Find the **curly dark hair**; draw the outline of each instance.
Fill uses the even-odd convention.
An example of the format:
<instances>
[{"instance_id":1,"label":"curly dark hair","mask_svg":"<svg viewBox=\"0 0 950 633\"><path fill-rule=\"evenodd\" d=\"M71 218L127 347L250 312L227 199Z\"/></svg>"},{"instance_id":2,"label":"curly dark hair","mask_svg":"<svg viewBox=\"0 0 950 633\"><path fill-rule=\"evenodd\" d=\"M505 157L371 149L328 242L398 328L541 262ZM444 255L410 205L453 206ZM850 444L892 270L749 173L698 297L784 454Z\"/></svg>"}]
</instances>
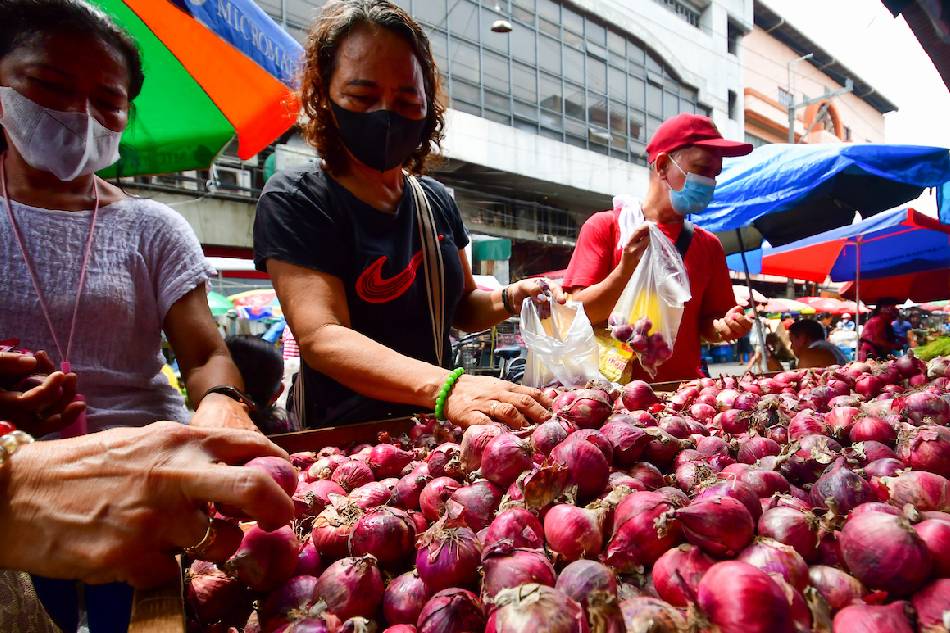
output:
<instances>
[{"instance_id":1,"label":"curly dark hair","mask_svg":"<svg viewBox=\"0 0 950 633\"><path fill-rule=\"evenodd\" d=\"M304 137L316 148L331 173L342 171L345 153L343 143L333 118L330 106L329 87L335 68L338 49L344 38L359 26L384 27L404 38L411 46L422 68L424 88L428 105L425 125L420 143L403 166L411 173L422 175L434 149L440 147L443 137L445 107L442 96L438 70L431 52L429 41L423 30L404 10L385 0L330 0L309 32L300 82L300 101L308 119L303 126Z\"/></svg>"}]
</instances>

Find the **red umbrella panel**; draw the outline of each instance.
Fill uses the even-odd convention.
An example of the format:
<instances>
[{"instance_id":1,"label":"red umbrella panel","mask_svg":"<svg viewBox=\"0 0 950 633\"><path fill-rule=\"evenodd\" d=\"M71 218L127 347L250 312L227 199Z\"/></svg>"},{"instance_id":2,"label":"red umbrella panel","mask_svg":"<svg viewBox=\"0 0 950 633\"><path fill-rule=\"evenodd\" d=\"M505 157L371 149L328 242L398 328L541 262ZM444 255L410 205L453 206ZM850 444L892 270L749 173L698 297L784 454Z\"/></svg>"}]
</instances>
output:
<instances>
[{"instance_id":1,"label":"red umbrella panel","mask_svg":"<svg viewBox=\"0 0 950 633\"><path fill-rule=\"evenodd\" d=\"M861 300L873 303L884 298L893 298L899 300L908 298L915 302L923 302L940 300L950 298L950 269L935 270L873 279L862 279L860 285ZM851 298L855 296L855 284L851 282L842 287L842 295Z\"/></svg>"}]
</instances>

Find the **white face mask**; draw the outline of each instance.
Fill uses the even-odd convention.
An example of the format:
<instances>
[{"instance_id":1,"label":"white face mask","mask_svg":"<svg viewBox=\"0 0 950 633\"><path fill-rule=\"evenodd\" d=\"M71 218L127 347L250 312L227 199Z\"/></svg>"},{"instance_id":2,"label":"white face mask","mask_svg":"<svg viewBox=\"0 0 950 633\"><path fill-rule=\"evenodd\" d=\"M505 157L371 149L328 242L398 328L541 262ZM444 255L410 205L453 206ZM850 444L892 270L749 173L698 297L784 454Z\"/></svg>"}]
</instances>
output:
<instances>
[{"instance_id":1,"label":"white face mask","mask_svg":"<svg viewBox=\"0 0 950 633\"><path fill-rule=\"evenodd\" d=\"M119 157L119 144L122 133L108 129L87 112L62 112L44 107L34 102L10 87L0 85L0 124L24 160L33 168L51 173L64 181L70 181L80 176L91 174L115 163Z\"/></svg>"}]
</instances>

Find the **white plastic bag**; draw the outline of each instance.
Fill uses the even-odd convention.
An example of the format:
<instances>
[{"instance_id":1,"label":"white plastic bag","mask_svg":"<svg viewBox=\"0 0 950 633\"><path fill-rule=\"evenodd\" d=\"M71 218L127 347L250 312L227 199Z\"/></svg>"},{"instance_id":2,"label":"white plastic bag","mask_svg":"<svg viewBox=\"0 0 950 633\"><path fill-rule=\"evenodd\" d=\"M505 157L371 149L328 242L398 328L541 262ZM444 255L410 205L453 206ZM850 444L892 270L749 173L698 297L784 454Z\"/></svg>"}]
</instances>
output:
<instances>
[{"instance_id":1,"label":"white plastic bag","mask_svg":"<svg viewBox=\"0 0 950 633\"><path fill-rule=\"evenodd\" d=\"M566 386L583 385L590 381L603 379L598 369L598 347L591 324L581 304L577 303L560 304L546 294L547 301L540 303L526 298L522 306L520 328L528 353L523 383L528 386L543 387L556 381Z\"/></svg>"},{"instance_id":2,"label":"white plastic bag","mask_svg":"<svg viewBox=\"0 0 950 633\"><path fill-rule=\"evenodd\" d=\"M648 222L649 242L635 271L620 297L608 321L612 335L619 341L626 343L638 358L642 367L651 377L656 375L657 368L671 357L685 305L691 298L690 285L682 258L674 245L653 222Z\"/></svg>"}]
</instances>

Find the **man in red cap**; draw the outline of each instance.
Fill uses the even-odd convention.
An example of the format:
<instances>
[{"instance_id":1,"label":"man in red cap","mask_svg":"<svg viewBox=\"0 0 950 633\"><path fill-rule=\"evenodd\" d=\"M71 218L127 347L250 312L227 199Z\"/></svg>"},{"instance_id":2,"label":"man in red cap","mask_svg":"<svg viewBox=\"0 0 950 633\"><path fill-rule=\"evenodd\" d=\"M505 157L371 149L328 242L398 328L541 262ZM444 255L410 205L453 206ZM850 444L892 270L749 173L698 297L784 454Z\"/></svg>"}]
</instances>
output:
<instances>
[{"instance_id":1,"label":"man in red cap","mask_svg":"<svg viewBox=\"0 0 950 633\"><path fill-rule=\"evenodd\" d=\"M650 171L649 187L644 201L616 197L613 210L596 213L584 223L563 282L564 289L573 294L573 299L582 303L593 324L605 322L637 266L648 242L645 220L655 222L682 254L690 282L692 299L686 304L671 358L660 366L652 380L658 382L701 377L700 340L716 343L735 340L749 332L752 322L736 303L721 244L714 235L685 221L686 214L702 211L712 198L716 178L722 170L722 158L745 155L752 151L752 145L724 139L708 117L690 114L679 114L664 122L656 131L647 148ZM651 379L635 362L631 378Z\"/></svg>"}]
</instances>

